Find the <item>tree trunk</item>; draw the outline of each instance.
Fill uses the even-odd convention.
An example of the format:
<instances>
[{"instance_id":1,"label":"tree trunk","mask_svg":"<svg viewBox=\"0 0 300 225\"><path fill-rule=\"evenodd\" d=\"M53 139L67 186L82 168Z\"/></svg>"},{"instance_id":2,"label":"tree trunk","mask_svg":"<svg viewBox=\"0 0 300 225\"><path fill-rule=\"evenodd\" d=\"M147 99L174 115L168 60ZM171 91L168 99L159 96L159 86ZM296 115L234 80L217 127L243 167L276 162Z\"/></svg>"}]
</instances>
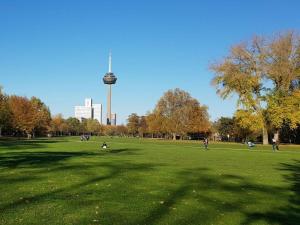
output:
<instances>
[{"instance_id":1,"label":"tree trunk","mask_svg":"<svg viewBox=\"0 0 300 225\"><path fill-rule=\"evenodd\" d=\"M2 127L0 127L0 137L2 137Z\"/></svg>"},{"instance_id":2,"label":"tree trunk","mask_svg":"<svg viewBox=\"0 0 300 225\"><path fill-rule=\"evenodd\" d=\"M176 140L176 134L175 133L171 134L173 135L173 140Z\"/></svg>"},{"instance_id":3,"label":"tree trunk","mask_svg":"<svg viewBox=\"0 0 300 225\"><path fill-rule=\"evenodd\" d=\"M269 144L268 137L268 131L266 127L263 127L263 145L268 145Z\"/></svg>"}]
</instances>

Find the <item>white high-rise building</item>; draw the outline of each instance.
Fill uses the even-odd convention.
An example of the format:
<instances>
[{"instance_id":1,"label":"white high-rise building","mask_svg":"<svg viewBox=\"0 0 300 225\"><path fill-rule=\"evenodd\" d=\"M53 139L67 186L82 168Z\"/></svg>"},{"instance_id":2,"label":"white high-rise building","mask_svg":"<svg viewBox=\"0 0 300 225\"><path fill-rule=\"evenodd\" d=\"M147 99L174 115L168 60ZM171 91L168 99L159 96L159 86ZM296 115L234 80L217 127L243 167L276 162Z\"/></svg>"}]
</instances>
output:
<instances>
[{"instance_id":1,"label":"white high-rise building","mask_svg":"<svg viewBox=\"0 0 300 225\"><path fill-rule=\"evenodd\" d=\"M116 121L117 117L116 119L116 113L112 113L111 116L111 125L117 126L116 125Z\"/></svg>"},{"instance_id":2,"label":"white high-rise building","mask_svg":"<svg viewBox=\"0 0 300 225\"><path fill-rule=\"evenodd\" d=\"M93 118L96 119L102 124L102 104L94 104L92 105L93 109Z\"/></svg>"},{"instance_id":3,"label":"white high-rise building","mask_svg":"<svg viewBox=\"0 0 300 225\"><path fill-rule=\"evenodd\" d=\"M102 123L102 104L93 104L91 98L86 98L85 101L85 105L83 106L75 106L75 118L79 119L78 120L82 121L82 119L97 119L101 125Z\"/></svg>"}]
</instances>

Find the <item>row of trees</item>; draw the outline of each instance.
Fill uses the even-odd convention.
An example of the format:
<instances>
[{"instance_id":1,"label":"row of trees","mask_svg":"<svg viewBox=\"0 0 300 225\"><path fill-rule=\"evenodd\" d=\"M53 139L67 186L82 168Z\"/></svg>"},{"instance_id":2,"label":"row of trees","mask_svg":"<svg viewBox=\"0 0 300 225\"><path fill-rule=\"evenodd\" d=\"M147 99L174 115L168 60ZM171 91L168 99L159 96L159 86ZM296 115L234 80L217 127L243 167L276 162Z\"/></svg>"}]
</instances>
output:
<instances>
[{"instance_id":1,"label":"row of trees","mask_svg":"<svg viewBox=\"0 0 300 225\"><path fill-rule=\"evenodd\" d=\"M26 136L29 138L37 136L43 136L51 134L55 136L88 134L95 135L114 135L123 136L128 135L127 127L122 125L118 126L105 126L100 124L97 120L89 119L83 120L81 123L78 119L71 117L65 120L61 114L51 117L49 108L39 99L35 97L29 98L15 95L9 96L4 93L0 87L0 137L2 134L14 136Z\"/></svg>"},{"instance_id":2,"label":"row of trees","mask_svg":"<svg viewBox=\"0 0 300 225\"><path fill-rule=\"evenodd\" d=\"M222 117L215 121L212 125L213 140L214 138L215 140L228 141L243 142L248 141L261 142L261 136L260 132L256 131L256 132L249 129L245 128L240 125L239 120L235 117Z\"/></svg>"},{"instance_id":3,"label":"row of trees","mask_svg":"<svg viewBox=\"0 0 300 225\"><path fill-rule=\"evenodd\" d=\"M25 97L17 96L15 95L9 96L3 93L2 89L0 87L0 135L2 135L2 132L10 133L14 135L26 135L29 137L46 132L50 126L51 117L49 109L39 98L33 97L29 99Z\"/></svg>"},{"instance_id":4,"label":"row of trees","mask_svg":"<svg viewBox=\"0 0 300 225\"><path fill-rule=\"evenodd\" d=\"M238 96L238 108L235 114L235 117L239 125L243 128L255 132L261 131L263 138L263 143L268 145L268 132L274 132L277 139L281 128L285 126L292 130L297 128L300 122L300 36L293 32L288 32L268 38L255 36L250 42L245 42L232 47L229 54L219 62L212 64L211 69L216 74L212 82L217 89L217 93L224 99L234 94Z\"/></svg>"},{"instance_id":5,"label":"row of trees","mask_svg":"<svg viewBox=\"0 0 300 225\"><path fill-rule=\"evenodd\" d=\"M247 141L262 142L262 135L260 130L253 131L253 130L242 127L238 118L234 117L222 117L215 121L212 125L212 139L216 140L227 141L243 142ZM291 129L288 124L284 124L279 130L280 138L280 142L285 143L295 143L300 144L300 126L298 125L296 129ZM271 129L269 132L269 139L272 139L273 134Z\"/></svg>"},{"instance_id":6,"label":"row of trees","mask_svg":"<svg viewBox=\"0 0 300 225\"><path fill-rule=\"evenodd\" d=\"M50 133L51 133L56 136L69 135L77 135L84 134L97 135L120 136L126 136L128 135L128 131L127 127L123 125L113 126L109 126L103 125L98 122L98 120L92 119L86 119L81 122L77 119L72 117L67 118L69 119L64 119L61 114L60 114L53 117L51 122Z\"/></svg>"},{"instance_id":7,"label":"row of trees","mask_svg":"<svg viewBox=\"0 0 300 225\"><path fill-rule=\"evenodd\" d=\"M129 116L127 125L129 134L136 136L138 135L142 137L146 135L151 137L178 138L185 138L193 136L197 134L207 135L210 131L210 124L206 105L200 105L199 101L191 97L190 94L177 88L177 89L167 91L159 100L152 112L150 112L145 116L139 116L134 113Z\"/></svg>"},{"instance_id":8,"label":"row of trees","mask_svg":"<svg viewBox=\"0 0 300 225\"><path fill-rule=\"evenodd\" d=\"M65 120L61 114L51 117L49 108L39 99L35 97L29 98L14 95L10 96L6 95L0 89L0 134L3 132L10 135L17 136L22 136L33 137L37 135L46 135L51 134L55 136L88 134L95 135L110 135L127 136L127 135L144 137L146 136L150 137L179 138L185 138L192 135L201 133L207 135L210 131L210 125L209 118L206 106L202 106L197 100L191 97L189 93L179 89L175 89L168 91L160 98L153 111L144 116L139 116L134 113L129 116L127 126L122 125L118 126L106 126L102 125L96 120L90 119L86 119L81 122L78 119L71 117Z\"/></svg>"}]
</instances>

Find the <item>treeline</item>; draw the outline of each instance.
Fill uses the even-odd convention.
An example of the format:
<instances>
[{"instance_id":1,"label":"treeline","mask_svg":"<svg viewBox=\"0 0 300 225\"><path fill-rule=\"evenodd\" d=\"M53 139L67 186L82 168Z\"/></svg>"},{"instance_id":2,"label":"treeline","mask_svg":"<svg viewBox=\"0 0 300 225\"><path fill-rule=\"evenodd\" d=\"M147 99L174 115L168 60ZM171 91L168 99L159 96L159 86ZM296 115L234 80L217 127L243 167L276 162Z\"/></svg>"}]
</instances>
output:
<instances>
[{"instance_id":1,"label":"treeline","mask_svg":"<svg viewBox=\"0 0 300 225\"><path fill-rule=\"evenodd\" d=\"M150 112L146 115L140 116L134 113L129 116L126 125L108 126L100 124L97 120L89 119L84 119L81 123L78 119L71 117L66 119L60 114L52 117L49 108L39 99L35 97L29 98L15 95L9 96L5 94L0 89L0 135L19 136L26 136L29 138L37 136L52 136L75 135L87 134L94 135L124 136L145 137L151 137L177 139L197 138L210 135L211 127L206 106L202 105L195 99L191 97L189 93L179 89L174 89L166 92L158 101L154 110Z\"/></svg>"},{"instance_id":2,"label":"treeline","mask_svg":"<svg viewBox=\"0 0 300 225\"><path fill-rule=\"evenodd\" d=\"M39 99L35 97L30 98L13 95L9 96L3 93L0 87L0 136L3 134L15 136L27 136L28 138L33 137L47 133L50 127L51 120L51 116L49 108Z\"/></svg>"},{"instance_id":3,"label":"treeline","mask_svg":"<svg viewBox=\"0 0 300 225\"><path fill-rule=\"evenodd\" d=\"M201 139L204 137L209 137L213 140L218 141L230 141L243 142L247 141L262 142L263 138L260 129L256 130L241 124L241 117L223 117L212 123L209 121L209 117L206 106L202 105L188 93L179 89L169 90L160 98L153 110L145 115L138 116L135 112L128 116L127 125L109 126L100 124L97 120L90 119L86 119L81 122L77 118L70 117L65 120L61 114L52 116L48 107L39 99L35 97L30 98L13 95L9 96L3 93L0 88L0 135L26 137L31 138L37 136L59 136L88 134L91 135L124 136L156 138L179 139ZM289 125L284 123L278 131L270 128L268 132L269 136L269 140L273 138L274 132L279 132L281 142L290 143L300 143L300 125L292 129Z\"/></svg>"},{"instance_id":4,"label":"treeline","mask_svg":"<svg viewBox=\"0 0 300 225\"><path fill-rule=\"evenodd\" d=\"M77 119L72 117L64 119L61 114L52 117L49 108L39 99L35 97L28 98L26 97L13 95L9 96L4 93L0 87L0 136L4 135L8 136L32 138L36 136L52 136L75 135L87 134L94 135L110 135L124 136L128 135L127 127L123 125L115 126L106 126L102 125L96 120L90 119L86 119L81 122Z\"/></svg>"},{"instance_id":5,"label":"treeline","mask_svg":"<svg viewBox=\"0 0 300 225\"><path fill-rule=\"evenodd\" d=\"M63 135L73 135L86 134L97 135L120 136L142 137L154 138L183 139L197 139L209 136L211 133L211 126L206 106L202 105L195 99L191 97L189 93L179 89L174 89L166 92L158 101L154 110L144 115L139 116L138 114L133 113L128 117L126 126L124 125L112 126L101 125L97 120L87 119L81 122L75 118L63 119L62 115L53 116L51 123L51 133L56 136Z\"/></svg>"},{"instance_id":6,"label":"treeline","mask_svg":"<svg viewBox=\"0 0 300 225\"><path fill-rule=\"evenodd\" d=\"M245 142L249 141L256 142L262 142L263 136L262 138L262 133L258 130L254 130L247 128L243 127L240 123L239 118L235 117L222 117L215 121L212 125L212 130L211 139L215 141L222 141L241 142ZM280 143L289 143L300 144L300 126L298 125L295 129L291 129L289 125L285 124L279 129ZM270 142L274 135L274 130L270 129L268 132L269 135L268 138Z\"/></svg>"},{"instance_id":7,"label":"treeline","mask_svg":"<svg viewBox=\"0 0 300 225\"><path fill-rule=\"evenodd\" d=\"M59 115L53 116L49 132L51 135L58 136L63 136L68 135L77 136L83 134L96 135L101 136L99 135L114 136L126 136L128 135L128 131L126 126L122 125L113 126L103 125L98 122L98 120L92 119L84 119L81 123L77 118L69 117L68 119L64 119L60 113Z\"/></svg>"}]
</instances>

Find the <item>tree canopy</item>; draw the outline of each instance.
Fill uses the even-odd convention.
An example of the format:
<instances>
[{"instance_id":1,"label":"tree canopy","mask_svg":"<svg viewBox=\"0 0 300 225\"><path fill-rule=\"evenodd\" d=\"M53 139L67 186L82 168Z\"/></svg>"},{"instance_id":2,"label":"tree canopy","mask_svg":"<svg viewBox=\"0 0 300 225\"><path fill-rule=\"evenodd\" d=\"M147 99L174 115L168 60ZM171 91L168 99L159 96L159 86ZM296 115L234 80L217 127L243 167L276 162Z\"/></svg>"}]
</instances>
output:
<instances>
[{"instance_id":1,"label":"tree canopy","mask_svg":"<svg viewBox=\"0 0 300 225\"><path fill-rule=\"evenodd\" d=\"M210 127L209 118L206 106L201 106L199 102L195 99L191 97L189 93L177 88L176 89L167 91L159 100L153 112L148 115L147 118L149 130L153 132L157 132L171 134L175 140L177 135L183 137L188 133L207 132Z\"/></svg>"},{"instance_id":2,"label":"tree canopy","mask_svg":"<svg viewBox=\"0 0 300 225\"><path fill-rule=\"evenodd\" d=\"M295 127L300 121L299 108L300 50L300 36L293 32L288 32L268 38L255 36L251 41L233 46L227 56L219 62L211 65L211 69L216 74L211 83L217 88L217 92L222 98L226 98L235 93L238 97L238 110L237 115L240 119L240 124L245 127L254 128L251 120L255 122L255 127L263 130L263 140L264 144L268 144L268 130L272 127L279 128L286 120L291 127Z\"/></svg>"}]
</instances>

